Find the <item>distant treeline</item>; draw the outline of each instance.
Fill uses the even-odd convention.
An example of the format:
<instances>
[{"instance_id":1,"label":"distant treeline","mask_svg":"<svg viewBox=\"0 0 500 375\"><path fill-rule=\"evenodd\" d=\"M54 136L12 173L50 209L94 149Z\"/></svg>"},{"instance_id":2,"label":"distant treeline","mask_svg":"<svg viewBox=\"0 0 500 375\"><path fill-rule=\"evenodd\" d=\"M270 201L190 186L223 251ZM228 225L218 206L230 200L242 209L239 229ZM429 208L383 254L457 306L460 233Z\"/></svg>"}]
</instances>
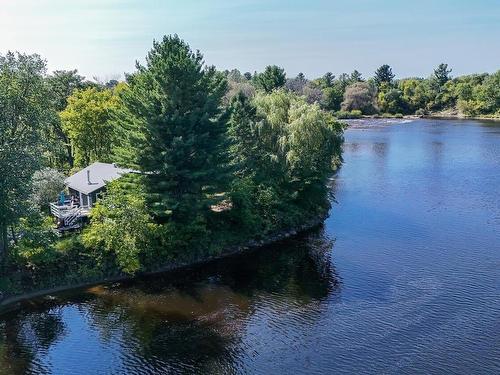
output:
<instances>
[{"instance_id":1,"label":"distant treeline","mask_svg":"<svg viewBox=\"0 0 500 375\"><path fill-rule=\"evenodd\" d=\"M464 116L477 116L500 117L500 70L493 74L477 74L453 77L447 64L440 64L428 78L414 78L396 79L391 67L385 64L376 70L373 77L366 79L356 70L349 74L344 73L336 76L329 72L322 77L310 80L300 73L295 78L287 78L284 70L276 66L268 66L263 73L241 73L237 70L225 71L232 92L244 91L248 96L258 89L269 92L281 87L289 91L305 97L308 103L318 103L322 109L334 112L338 117L380 114L410 114L425 115L447 110L452 113Z\"/></svg>"}]
</instances>

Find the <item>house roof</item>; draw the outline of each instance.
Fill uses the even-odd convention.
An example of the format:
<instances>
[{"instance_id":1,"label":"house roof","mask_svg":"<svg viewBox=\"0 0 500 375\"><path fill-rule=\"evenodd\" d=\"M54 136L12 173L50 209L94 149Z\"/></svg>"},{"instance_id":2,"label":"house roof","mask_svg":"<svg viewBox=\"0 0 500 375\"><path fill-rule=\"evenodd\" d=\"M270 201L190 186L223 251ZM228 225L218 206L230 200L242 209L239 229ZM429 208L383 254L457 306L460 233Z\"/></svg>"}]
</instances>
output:
<instances>
[{"instance_id":1,"label":"house roof","mask_svg":"<svg viewBox=\"0 0 500 375\"><path fill-rule=\"evenodd\" d=\"M97 162L92 164L66 179L65 183L68 187L84 194L89 194L104 187L109 182L119 178L124 174L132 172L132 170L120 168L113 164Z\"/></svg>"}]
</instances>

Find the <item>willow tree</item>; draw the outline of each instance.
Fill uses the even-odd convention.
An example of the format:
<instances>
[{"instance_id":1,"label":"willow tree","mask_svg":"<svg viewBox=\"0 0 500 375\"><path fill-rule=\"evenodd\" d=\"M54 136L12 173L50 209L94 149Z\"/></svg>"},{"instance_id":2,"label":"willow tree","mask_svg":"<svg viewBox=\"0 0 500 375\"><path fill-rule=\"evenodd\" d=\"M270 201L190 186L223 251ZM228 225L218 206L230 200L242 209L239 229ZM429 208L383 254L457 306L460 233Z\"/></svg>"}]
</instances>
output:
<instances>
[{"instance_id":1,"label":"willow tree","mask_svg":"<svg viewBox=\"0 0 500 375\"><path fill-rule=\"evenodd\" d=\"M341 161L341 147L343 140L343 125L336 121L330 113L322 110L318 104L309 104L304 98L283 90L279 90L268 94L259 93L252 101L242 95L232 100L230 110L229 133L231 141L231 159L236 171L232 194L233 209L231 213L233 221L252 233L258 233L259 228L264 231L299 222L328 206L327 187L328 177Z\"/></svg>"},{"instance_id":2,"label":"willow tree","mask_svg":"<svg viewBox=\"0 0 500 375\"><path fill-rule=\"evenodd\" d=\"M16 223L22 213L24 204L29 197L30 181L33 174L40 166L40 146L43 133L53 115L50 110L47 87L44 81L44 75L46 71L45 62L37 55L16 54L9 52L4 56L0 56L0 259L5 259L9 243L7 234L8 228Z\"/></svg>"},{"instance_id":3,"label":"willow tree","mask_svg":"<svg viewBox=\"0 0 500 375\"><path fill-rule=\"evenodd\" d=\"M261 159L268 160L267 167L275 177L280 179L279 183L286 194L301 203L312 200L318 202L325 198L327 177L341 160L341 146L343 142L343 125L335 120L331 114L320 109L318 104L309 104L301 97L282 91L277 91L267 95L258 95L255 100L258 115L265 119L258 124L259 144L259 150L267 154ZM314 198L313 192L318 193L319 201Z\"/></svg>"},{"instance_id":4,"label":"willow tree","mask_svg":"<svg viewBox=\"0 0 500 375\"><path fill-rule=\"evenodd\" d=\"M176 36L165 36L161 42L154 42L153 47L146 57L146 64L137 66L137 72L128 78L129 88L122 93L124 108L119 117L120 122L127 130L128 143L123 148L121 153L124 163L142 171L146 188L146 201L150 211L158 221L165 222L172 219L178 222L191 222L194 217L208 211L209 206L215 201L218 193L224 191L227 179L226 166L226 124L221 103L226 91L226 82L222 74L217 72L214 67L205 67L201 53L190 50L189 45Z\"/></svg>"}]
</instances>

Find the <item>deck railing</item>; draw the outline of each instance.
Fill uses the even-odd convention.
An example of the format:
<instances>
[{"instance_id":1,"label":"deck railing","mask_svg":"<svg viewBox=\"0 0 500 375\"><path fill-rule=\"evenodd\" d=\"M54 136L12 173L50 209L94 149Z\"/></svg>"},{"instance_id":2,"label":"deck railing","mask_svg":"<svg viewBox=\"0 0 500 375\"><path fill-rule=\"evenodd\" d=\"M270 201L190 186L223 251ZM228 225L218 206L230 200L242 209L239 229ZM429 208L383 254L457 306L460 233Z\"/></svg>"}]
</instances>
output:
<instances>
[{"instance_id":1,"label":"deck railing","mask_svg":"<svg viewBox=\"0 0 500 375\"><path fill-rule=\"evenodd\" d=\"M51 214L58 218L63 219L68 217L77 215L82 216L87 215L90 209L88 206L66 205L60 205L57 203L50 203L50 208Z\"/></svg>"}]
</instances>

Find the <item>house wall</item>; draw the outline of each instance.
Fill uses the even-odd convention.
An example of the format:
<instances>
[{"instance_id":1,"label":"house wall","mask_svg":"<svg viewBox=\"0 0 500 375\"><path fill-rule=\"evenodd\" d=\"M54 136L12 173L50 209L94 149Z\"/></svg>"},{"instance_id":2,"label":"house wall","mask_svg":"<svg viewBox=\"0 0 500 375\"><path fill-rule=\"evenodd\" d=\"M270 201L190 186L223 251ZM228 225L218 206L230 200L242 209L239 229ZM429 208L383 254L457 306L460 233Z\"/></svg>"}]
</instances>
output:
<instances>
[{"instance_id":1,"label":"house wall","mask_svg":"<svg viewBox=\"0 0 500 375\"><path fill-rule=\"evenodd\" d=\"M93 192L89 195L81 193L76 190L69 188L69 195L72 196L76 196L82 206L88 206L90 202L91 207L95 205L101 194L101 193L105 191L105 188L102 188Z\"/></svg>"}]
</instances>

